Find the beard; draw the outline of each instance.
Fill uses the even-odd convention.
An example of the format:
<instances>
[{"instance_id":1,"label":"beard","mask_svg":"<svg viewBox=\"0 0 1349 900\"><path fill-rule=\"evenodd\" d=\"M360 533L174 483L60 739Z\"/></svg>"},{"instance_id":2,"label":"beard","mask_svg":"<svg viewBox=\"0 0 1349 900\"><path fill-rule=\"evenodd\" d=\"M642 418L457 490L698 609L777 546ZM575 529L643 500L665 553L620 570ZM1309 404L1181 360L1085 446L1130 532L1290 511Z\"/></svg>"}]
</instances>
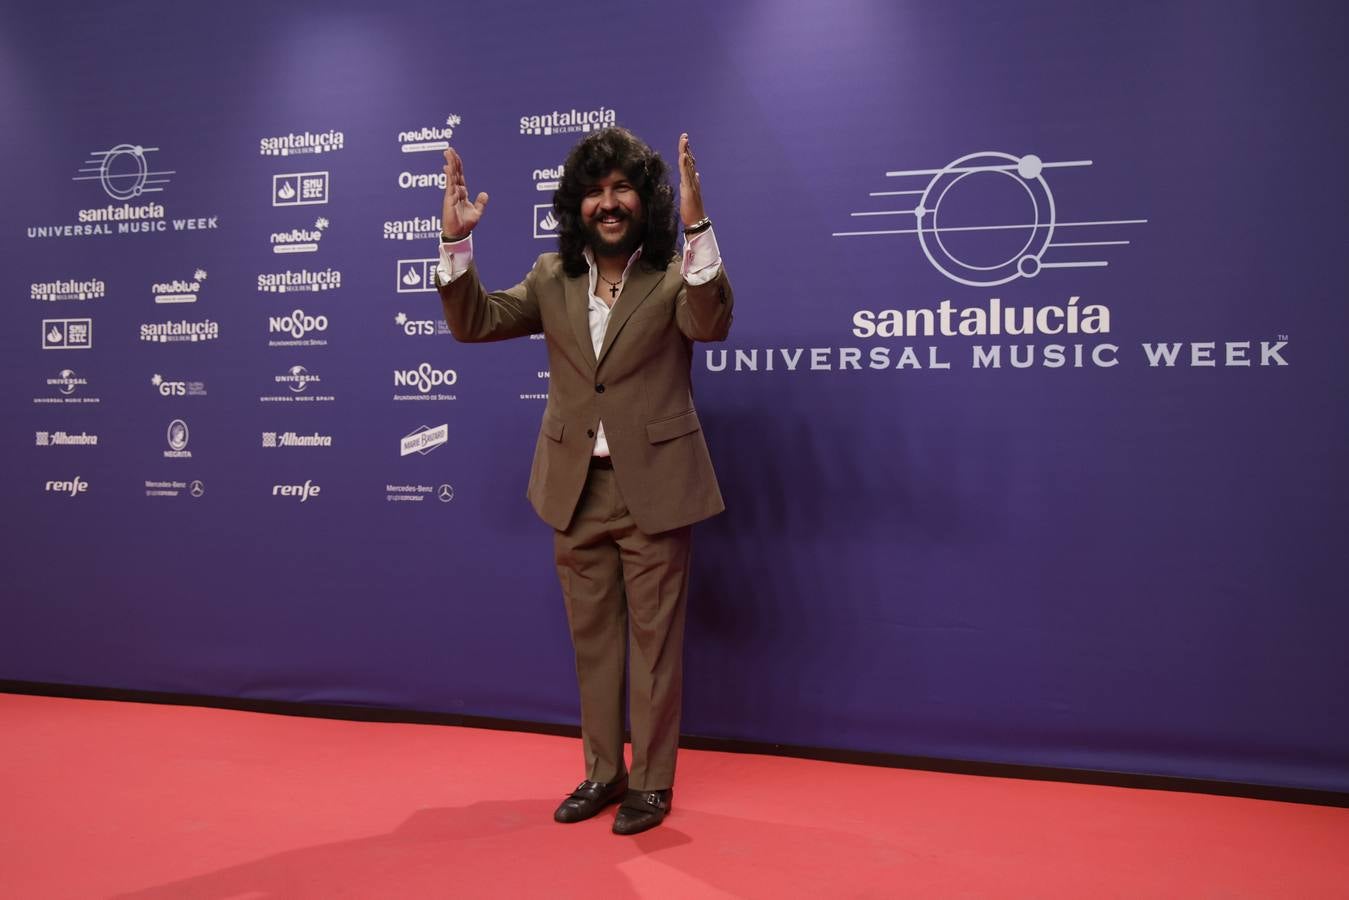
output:
<instances>
[{"instance_id":1,"label":"beard","mask_svg":"<svg viewBox=\"0 0 1349 900\"><path fill-rule=\"evenodd\" d=\"M626 224L625 231L615 239L610 239L602 235L597 218L584 223L583 228L588 246L596 257L630 257L642 243L644 221L620 209L618 213L620 220Z\"/></svg>"}]
</instances>

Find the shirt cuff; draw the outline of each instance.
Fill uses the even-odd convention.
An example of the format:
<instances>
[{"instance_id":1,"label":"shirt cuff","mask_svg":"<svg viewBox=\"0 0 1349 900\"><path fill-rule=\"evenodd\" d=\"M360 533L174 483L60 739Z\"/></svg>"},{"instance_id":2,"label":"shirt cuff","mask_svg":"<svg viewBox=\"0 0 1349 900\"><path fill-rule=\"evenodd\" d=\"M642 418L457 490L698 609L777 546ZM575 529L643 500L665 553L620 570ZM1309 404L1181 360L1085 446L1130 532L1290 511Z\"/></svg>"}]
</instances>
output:
<instances>
[{"instance_id":1,"label":"shirt cuff","mask_svg":"<svg viewBox=\"0 0 1349 900\"><path fill-rule=\"evenodd\" d=\"M681 276L686 283L692 286L702 285L715 279L721 272L721 257L713 229L710 227L700 233L686 238L681 263Z\"/></svg>"},{"instance_id":2,"label":"shirt cuff","mask_svg":"<svg viewBox=\"0 0 1349 900\"><path fill-rule=\"evenodd\" d=\"M448 284L452 282L469 269L473 259L473 249L471 235L459 241L440 243L439 248L438 281L442 284Z\"/></svg>"}]
</instances>

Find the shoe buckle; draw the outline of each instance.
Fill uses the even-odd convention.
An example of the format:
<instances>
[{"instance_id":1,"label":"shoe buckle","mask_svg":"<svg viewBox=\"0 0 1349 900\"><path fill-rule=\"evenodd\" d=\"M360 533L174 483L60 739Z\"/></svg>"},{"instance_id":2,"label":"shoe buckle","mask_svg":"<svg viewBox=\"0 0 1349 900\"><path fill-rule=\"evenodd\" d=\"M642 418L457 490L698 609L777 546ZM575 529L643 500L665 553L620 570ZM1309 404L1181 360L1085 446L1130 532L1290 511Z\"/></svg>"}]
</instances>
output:
<instances>
[{"instance_id":1,"label":"shoe buckle","mask_svg":"<svg viewBox=\"0 0 1349 900\"><path fill-rule=\"evenodd\" d=\"M653 806L659 807L661 798L658 793L653 792L647 794L645 798L647 802Z\"/></svg>"}]
</instances>

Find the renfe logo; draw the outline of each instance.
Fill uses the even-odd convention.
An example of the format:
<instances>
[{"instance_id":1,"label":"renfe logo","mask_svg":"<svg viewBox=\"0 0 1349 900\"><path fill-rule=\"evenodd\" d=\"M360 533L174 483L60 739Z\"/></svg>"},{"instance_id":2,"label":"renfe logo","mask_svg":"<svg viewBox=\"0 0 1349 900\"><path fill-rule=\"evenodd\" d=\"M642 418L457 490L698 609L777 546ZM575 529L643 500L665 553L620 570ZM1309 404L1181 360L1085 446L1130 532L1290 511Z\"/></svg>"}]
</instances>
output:
<instances>
[{"instance_id":1,"label":"renfe logo","mask_svg":"<svg viewBox=\"0 0 1349 900\"><path fill-rule=\"evenodd\" d=\"M72 481L47 481L45 487L46 492L65 494L74 497L86 492L90 484L77 475Z\"/></svg>"},{"instance_id":2,"label":"renfe logo","mask_svg":"<svg viewBox=\"0 0 1349 900\"><path fill-rule=\"evenodd\" d=\"M321 487L310 480L306 480L302 485L273 485L272 496L293 497L298 497L302 503L313 497L318 497Z\"/></svg>"}]
</instances>

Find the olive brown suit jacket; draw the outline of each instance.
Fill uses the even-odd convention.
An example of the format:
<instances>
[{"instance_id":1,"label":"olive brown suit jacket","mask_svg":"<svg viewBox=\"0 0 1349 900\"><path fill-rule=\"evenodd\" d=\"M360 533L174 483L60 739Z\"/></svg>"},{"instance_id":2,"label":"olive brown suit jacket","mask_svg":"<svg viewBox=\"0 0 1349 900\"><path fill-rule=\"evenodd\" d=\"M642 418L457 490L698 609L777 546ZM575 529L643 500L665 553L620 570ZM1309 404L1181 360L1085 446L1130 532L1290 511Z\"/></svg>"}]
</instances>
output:
<instances>
[{"instance_id":1,"label":"olive brown suit jacket","mask_svg":"<svg viewBox=\"0 0 1349 900\"><path fill-rule=\"evenodd\" d=\"M546 340L550 371L548 398L538 435L527 494L537 514L557 531L568 529L586 481L597 429L602 421L620 491L639 529L654 534L691 524L721 512L724 506L693 400L691 377L693 342L725 340L732 321L733 296L724 266L711 282L693 287L682 280L678 257L659 271L635 263L614 308L597 358L589 329L588 275L566 276L557 253L544 253L523 281L508 290L488 293L482 287L475 264L455 280L439 288L447 323L456 339L467 342L502 340L542 332Z\"/></svg>"}]
</instances>

